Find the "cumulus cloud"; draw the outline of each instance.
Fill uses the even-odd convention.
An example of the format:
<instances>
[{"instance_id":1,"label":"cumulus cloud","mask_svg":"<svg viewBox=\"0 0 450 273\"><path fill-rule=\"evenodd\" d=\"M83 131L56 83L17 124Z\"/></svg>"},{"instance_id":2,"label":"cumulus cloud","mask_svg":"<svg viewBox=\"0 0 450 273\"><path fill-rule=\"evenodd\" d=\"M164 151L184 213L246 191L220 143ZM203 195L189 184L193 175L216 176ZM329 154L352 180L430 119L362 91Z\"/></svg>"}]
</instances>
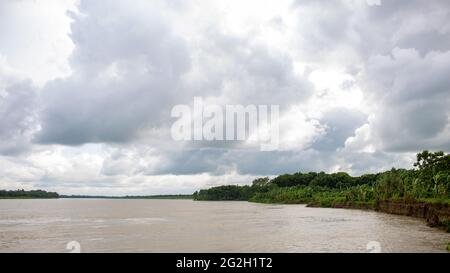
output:
<instances>
[{"instance_id":1,"label":"cumulus cloud","mask_svg":"<svg viewBox=\"0 0 450 273\"><path fill-rule=\"evenodd\" d=\"M71 19L67 16L67 12L75 9L74 4L76 0L57 0L37 1L23 0L19 1L9 0L5 0L0 2L0 53L14 70L23 77L27 77L36 85L41 86L45 84L48 80L66 76L70 73L70 67L67 59L73 48L73 44L69 37Z\"/></svg>"},{"instance_id":2,"label":"cumulus cloud","mask_svg":"<svg viewBox=\"0 0 450 273\"><path fill-rule=\"evenodd\" d=\"M37 104L37 97L36 90L30 80L20 78L11 70L6 62L0 54L0 154L14 155L26 151L33 136L39 127L36 110Z\"/></svg>"},{"instance_id":3,"label":"cumulus cloud","mask_svg":"<svg viewBox=\"0 0 450 273\"><path fill-rule=\"evenodd\" d=\"M335 151L340 148L343 148L345 143L348 138L353 136L356 130L364 123L367 118L363 113L356 111L351 111L347 109L337 108L338 109L333 109L326 113L325 114L320 121L320 122L325 128L326 133L314 142L313 148L317 150Z\"/></svg>"},{"instance_id":4,"label":"cumulus cloud","mask_svg":"<svg viewBox=\"0 0 450 273\"><path fill-rule=\"evenodd\" d=\"M121 1L108 1L104 3L96 3L88 1L81 1L78 12L72 14L73 20L71 37L75 47L70 60L73 71L70 77L49 82L42 92L43 101L42 130L38 138L39 143L57 143L75 145L90 142L125 142L134 137L139 130L148 126L159 126L161 119L168 117L173 103L181 96L178 84L181 76L189 67L189 61L183 40L172 31L169 24L148 1L136 1L136 5L127 5ZM109 9L103 9L106 4Z\"/></svg>"},{"instance_id":5,"label":"cumulus cloud","mask_svg":"<svg viewBox=\"0 0 450 273\"><path fill-rule=\"evenodd\" d=\"M371 91L370 95L376 106L370 125L373 137L377 139L380 148L387 150L397 150L416 151L422 149L437 149L450 150L450 143L448 138L450 121L449 122L450 113L448 106L450 102L450 81L448 77L450 66L450 51L442 52L431 51L422 58L416 49L398 49L393 50L390 56L379 55L371 57L367 64L367 78L365 82Z\"/></svg>"}]
</instances>

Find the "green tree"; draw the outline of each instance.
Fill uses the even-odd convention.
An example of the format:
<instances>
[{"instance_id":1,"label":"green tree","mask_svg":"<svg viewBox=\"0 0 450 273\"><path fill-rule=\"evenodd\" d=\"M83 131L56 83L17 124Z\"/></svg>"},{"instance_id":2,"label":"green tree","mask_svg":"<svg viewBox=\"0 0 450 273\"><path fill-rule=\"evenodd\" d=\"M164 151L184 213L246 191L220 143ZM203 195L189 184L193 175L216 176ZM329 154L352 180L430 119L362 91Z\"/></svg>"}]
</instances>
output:
<instances>
[{"instance_id":1,"label":"green tree","mask_svg":"<svg viewBox=\"0 0 450 273\"><path fill-rule=\"evenodd\" d=\"M419 171L419 177L430 184L429 187L434 190L435 197L440 194L440 189L445 189L447 185L447 177L450 170L450 155L445 153L441 151L437 152L430 152L426 150L422 152L417 154L417 161L413 164Z\"/></svg>"},{"instance_id":2,"label":"green tree","mask_svg":"<svg viewBox=\"0 0 450 273\"><path fill-rule=\"evenodd\" d=\"M265 177L261 178L258 178L254 180L253 179L252 186L263 187L268 186L270 182L270 181L269 177Z\"/></svg>"}]
</instances>

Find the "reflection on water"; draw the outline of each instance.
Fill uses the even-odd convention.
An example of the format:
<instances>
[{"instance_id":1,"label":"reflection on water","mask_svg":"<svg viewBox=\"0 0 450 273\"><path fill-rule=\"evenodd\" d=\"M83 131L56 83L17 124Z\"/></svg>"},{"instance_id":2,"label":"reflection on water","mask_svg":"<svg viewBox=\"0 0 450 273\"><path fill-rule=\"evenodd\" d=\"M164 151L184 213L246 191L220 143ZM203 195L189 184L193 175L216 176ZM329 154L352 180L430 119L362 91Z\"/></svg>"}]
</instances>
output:
<instances>
[{"instance_id":1,"label":"reflection on water","mask_svg":"<svg viewBox=\"0 0 450 273\"><path fill-rule=\"evenodd\" d=\"M149 200L62 199L58 200L0 200L0 252L66 252L66 243L73 241L79 242L83 252L368 252L367 246L368 242L379 242L382 252L444 252L446 243L450 241L450 234L426 226L422 220L413 218L359 210L308 208L302 205L270 205L241 202L196 202L188 200Z\"/></svg>"}]
</instances>

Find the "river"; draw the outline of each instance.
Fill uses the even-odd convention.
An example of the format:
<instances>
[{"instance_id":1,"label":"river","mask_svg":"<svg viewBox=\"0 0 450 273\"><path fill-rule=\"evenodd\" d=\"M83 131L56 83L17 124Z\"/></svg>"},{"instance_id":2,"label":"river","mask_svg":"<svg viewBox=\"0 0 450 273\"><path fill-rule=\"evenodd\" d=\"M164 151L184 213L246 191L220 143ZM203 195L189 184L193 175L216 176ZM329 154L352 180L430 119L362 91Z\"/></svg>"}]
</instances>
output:
<instances>
[{"instance_id":1,"label":"river","mask_svg":"<svg viewBox=\"0 0 450 273\"><path fill-rule=\"evenodd\" d=\"M423 220L404 216L399 216L369 211L342 209L308 208L303 205L273 205L242 202L205 202L186 200L136 200L114 199L56 199L52 200L0 200L0 252L70 252L66 247L71 246L73 251L90 252L368 252L372 251L391 252L445 252L445 246L450 240L450 234L437 229L426 226Z\"/></svg>"}]
</instances>

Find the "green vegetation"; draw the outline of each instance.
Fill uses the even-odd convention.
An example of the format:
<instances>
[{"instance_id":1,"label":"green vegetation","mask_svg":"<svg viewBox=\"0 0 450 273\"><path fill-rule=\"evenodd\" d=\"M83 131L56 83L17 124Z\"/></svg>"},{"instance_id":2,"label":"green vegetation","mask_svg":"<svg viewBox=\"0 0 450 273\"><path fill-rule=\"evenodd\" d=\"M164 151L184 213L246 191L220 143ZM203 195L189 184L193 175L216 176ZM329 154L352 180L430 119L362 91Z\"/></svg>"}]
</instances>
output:
<instances>
[{"instance_id":1,"label":"green vegetation","mask_svg":"<svg viewBox=\"0 0 450 273\"><path fill-rule=\"evenodd\" d=\"M388 171L375 174L367 174L357 177L353 177L343 172L329 174L312 172L304 173L284 174L271 179L266 177L254 180L251 186L221 186L195 192L193 196L194 200L245 200L253 202L293 204L307 204L311 206L332 207L349 207L374 208L379 201L386 200L414 203L420 202L432 204L450 205L450 155L443 152L434 152L424 151L417 154L417 160L414 164L415 169L392 169Z\"/></svg>"},{"instance_id":2,"label":"green vegetation","mask_svg":"<svg viewBox=\"0 0 450 273\"><path fill-rule=\"evenodd\" d=\"M229 185L225 185L227 186L222 186L216 187L206 190L201 190L193 194L194 200L211 201L230 201L234 200L239 201L246 201L250 199L254 195L255 191L255 187L245 186Z\"/></svg>"},{"instance_id":3,"label":"green vegetation","mask_svg":"<svg viewBox=\"0 0 450 273\"><path fill-rule=\"evenodd\" d=\"M367 174L357 177L353 177L344 172L328 174L323 172L318 173L314 172L303 173L285 174L276 177L271 180L267 177L254 180L251 186L239 186L233 185L216 187L195 192L193 196L194 200L243 200L266 203L285 203L289 204L302 203L310 203L322 206L331 206L346 203L374 204L378 200L412 200L430 203L450 204L450 155L442 152L434 152L424 151L417 154L417 161L414 165L414 169L407 170L394 168L389 171L375 174Z\"/></svg>"},{"instance_id":4,"label":"green vegetation","mask_svg":"<svg viewBox=\"0 0 450 273\"><path fill-rule=\"evenodd\" d=\"M55 192L48 192L40 190L36 190L26 191L22 189L23 190L14 190L10 191L6 190L0 190L0 199L25 199L40 198L44 199L45 198L59 198L59 195Z\"/></svg>"}]
</instances>

